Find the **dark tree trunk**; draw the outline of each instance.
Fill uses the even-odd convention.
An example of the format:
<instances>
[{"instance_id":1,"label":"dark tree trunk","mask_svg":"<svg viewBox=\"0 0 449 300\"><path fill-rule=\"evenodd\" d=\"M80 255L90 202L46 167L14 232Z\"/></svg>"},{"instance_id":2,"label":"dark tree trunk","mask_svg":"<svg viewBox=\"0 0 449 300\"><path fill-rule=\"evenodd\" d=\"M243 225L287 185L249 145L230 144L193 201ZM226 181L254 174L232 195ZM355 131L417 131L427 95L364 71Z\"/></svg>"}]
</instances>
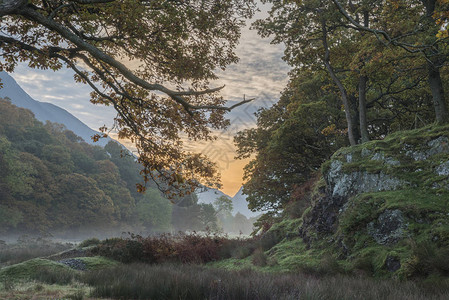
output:
<instances>
[{"instance_id":1,"label":"dark tree trunk","mask_svg":"<svg viewBox=\"0 0 449 300\"><path fill-rule=\"evenodd\" d=\"M360 129L359 122L360 116L359 118L358 103L358 99L354 94L350 94L349 97L350 112L351 118L352 130L354 138L357 144L360 142Z\"/></svg>"},{"instance_id":2,"label":"dark tree trunk","mask_svg":"<svg viewBox=\"0 0 449 300\"><path fill-rule=\"evenodd\" d=\"M359 106L359 122L360 128L361 142L363 143L369 141L368 127L367 123L366 110L366 87L368 79L367 76L362 75L359 79Z\"/></svg>"},{"instance_id":3,"label":"dark tree trunk","mask_svg":"<svg viewBox=\"0 0 449 300\"><path fill-rule=\"evenodd\" d=\"M367 118L366 95L366 91L368 79L367 75L360 75L359 80L359 100L358 104L359 116L359 121L361 140L362 143L369 141L368 127L367 122ZM369 28L369 15L368 11L364 10L363 13L364 26ZM362 32L362 38L365 34L365 32ZM366 61L362 61L363 65L364 65Z\"/></svg>"},{"instance_id":4,"label":"dark tree trunk","mask_svg":"<svg viewBox=\"0 0 449 300\"><path fill-rule=\"evenodd\" d=\"M428 81L431 91L433 99L433 104L435 112L436 120L439 123L449 123L449 114L446 101L445 99L444 90L440 74L440 69L430 62L428 62Z\"/></svg>"},{"instance_id":5,"label":"dark tree trunk","mask_svg":"<svg viewBox=\"0 0 449 300\"><path fill-rule=\"evenodd\" d=\"M352 146L357 144L357 140L354 136L358 133L354 128L354 121L351 112L351 108L349 98L346 90L342 83L336 75L330 63L330 53L329 48L327 42L327 29L324 18L322 21L323 39L322 37L323 46L325 53L323 61L328 72L332 79L339 89L341 94L342 101L344 106L345 116L347 121L348 131L348 138L351 146Z\"/></svg>"},{"instance_id":6,"label":"dark tree trunk","mask_svg":"<svg viewBox=\"0 0 449 300\"><path fill-rule=\"evenodd\" d=\"M428 55L427 67L428 71L428 81L432 95L433 99L433 104L435 112L436 120L438 123L442 123L444 124L449 122L449 114L446 101L445 99L444 90L440 74L440 68L444 62L445 58L438 49L438 44L435 44L429 52ZM435 41L436 38L436 34L439 28L434 21L433 16L435 10L436 4L436 0L421 0L426 9L426 21L428 22L429 26L433 26L433 31L429 32Z\"/></svg>"}]
</instances>

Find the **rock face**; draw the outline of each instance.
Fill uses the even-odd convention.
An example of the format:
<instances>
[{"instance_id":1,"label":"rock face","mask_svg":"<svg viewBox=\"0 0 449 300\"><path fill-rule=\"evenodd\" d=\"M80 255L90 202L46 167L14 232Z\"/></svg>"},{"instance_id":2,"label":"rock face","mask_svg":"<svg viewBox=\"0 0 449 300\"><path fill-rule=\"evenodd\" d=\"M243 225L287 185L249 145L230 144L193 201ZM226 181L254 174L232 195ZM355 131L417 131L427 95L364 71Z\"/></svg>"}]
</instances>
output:
<instances>
[{"instance_id":1,"label":"rock face","mask_svg":"<svg viewBox=\"0 0 449 300\"><path fill-rule=\"evenodd\" d=\"M402 211L397 209L393 210L387 209L378 217L376 221L370 222L367 226L367 231L370 236L374 238L377 243L383 245L387 245L395 243L399 241L404 235L404 231L407 227Z\"/></svg>"},{"instance_id":2,"label":"rock face","mask_svg":"<svg viewBox=\"0 0 449 300\"><path fill-rule=\"evenodd\" d=\"M75 259L71 258L73 259L67 259L58 261L58 262L68 266L73 269L83 271L87 269L87 267L84 262L80 259Z\"/></svg>"},{"instance_id":3,"label":"rock face","mask_svg":"<svg viewBox=\"0 0 449 300\"><path fill-rule=\"evenodd\" d=\"M357 171L346 173L342 170L343 163L337 159L331 162L330 168L326 175L326 181L330 190L330 194L334 197L342 197L346 198L350 196L364 192L372 192L390 190L394 190L401 186L408 184L406 182L393 177L382 172L378 173L371 173L364 171Z\"/></svg>"},{"instance_id":4,"label":"rock face","mask_svg":"<svg viewBox=\"0 0 449 300\"><path fill-rule=\"evenodd\" d=\"M322 168L323 184L312 197L312 206L303 214L303 222L299 229L299 234L310 249L327 240L328 246L340 249L342 257L354 260L369 253L373 258L372 265L377 264L376 271L401 272L414 264L411 243L424 240L438 241L437 247L449 247L449 178L449 126L439 127L434 126L408 132L394 134L381 141L374 141L352 147L340 149Z\"/></svg>"}]
</instances>

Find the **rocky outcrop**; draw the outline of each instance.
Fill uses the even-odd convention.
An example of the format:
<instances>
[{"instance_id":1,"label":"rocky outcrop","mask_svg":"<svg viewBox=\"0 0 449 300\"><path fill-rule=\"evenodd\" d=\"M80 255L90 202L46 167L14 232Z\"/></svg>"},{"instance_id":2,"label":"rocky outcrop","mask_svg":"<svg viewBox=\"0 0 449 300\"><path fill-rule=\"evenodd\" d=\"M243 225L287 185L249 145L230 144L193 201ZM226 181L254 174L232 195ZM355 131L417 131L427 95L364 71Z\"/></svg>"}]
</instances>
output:
<instances>
[{"instance_id":1,"label":"rocky outcrop","mask_svg":"<svg viewBox=\"0 0 449 300\"><path fill-rule=\"evenodd\" d=\"M347 173L342 170L343 163L337 159L331 162L329 170L325 175L326 181L330 190L329 193L333 197L340 197L347 198L353 195L365 192L372 192L398 189L399 187L407 185L409 183L381 172L377 173L370 173L366 171L355 171Z\"/></svg>"},{"instance_id":2,"label":"rocky outcrop","mask_svg":"<svg viewBox=\"0 0 449 300\"><path fill-rule=\"evenodd\" d=\"M376 269L391 272L405 272L406 265L409 269L414 262L412 244L422 240L437 241L437 247L449 247L449 205L449 126L443 127L428 127L413 131L394 134L381 141L373 141L360 145L339 150L322 166L322 175L325 183L312 197L312 206L303 214L303 221L298 232L310 249L326 240L329 246L340 250L344 257L353 260L365 255L372 249L373 263L379 264Z\"/></svg>"},{"instance_id":3,"label":"rocky outcrop","mask_svg":"<svg viewBox=\"0 0 449 300\"><path fill-rule=\"evenodd\" d=\"M87 269L87 267L85 263L80 259L73 258L71 259L67 259L58 261L58 262L68 266L73 269L83 271Z\"/></svg>"}]
</instances>

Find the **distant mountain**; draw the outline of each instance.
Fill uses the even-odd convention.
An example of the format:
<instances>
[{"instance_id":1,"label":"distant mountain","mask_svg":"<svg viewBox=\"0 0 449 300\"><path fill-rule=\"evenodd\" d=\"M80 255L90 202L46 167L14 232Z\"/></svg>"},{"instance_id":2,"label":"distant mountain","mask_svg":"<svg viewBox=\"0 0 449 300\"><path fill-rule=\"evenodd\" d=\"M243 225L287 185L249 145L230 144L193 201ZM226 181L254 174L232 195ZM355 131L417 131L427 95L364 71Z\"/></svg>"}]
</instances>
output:
<instances>
[{"instance_id":1,"label":"distant mountain","mask_svg":"<svg viewBox=\"0 0 449 300\"><path fill-rule=\"evenodd\" d=\"M198 197L198 202L200 203L213 204L216 199L222 196L227 196L225 197L231 198L231 197L220 191L216 189L210 188L206 188L206 187L201 190L201 191L196 193Z\"/></svg>"},{"instance_id":2,"label":"distant mountain","mask_svg":"<svg viewBox=\"0 0 449 300\"><path fill-rule=\"evenodd\" d=\"M233 209L232 214L234 215L238 212L246 216L247 218L256 217L263 213L257 212L253 212L249 210L247 204L246 199L246 195L244 195L242 191L243 187L241 187L237 193L232 197L216 189L211 188L207 188L207 189L197 193L198 198L198 202L201 203L213 204L216 199L222 196L225 196L231 199L233 204Z\"/></svg>"},{"instance_id":3,"label":"distant mountain","mask_svg":"<svg viewBox=\"0 0 449 300\"><path fill-rule=\"evenodd\" d=\"M243 194L243 187L241 187L237 193L232 197L233 207L233 213L234 215L237 211L249 218L251 217L255 217L259 216L263 213L261 212L254 212L248 209L248 203L246 200L247 196Z\"/></svg>"},{"instance_id":4,"label":"distant mountain","mask_svg":"<svg viewBox=\"0 0 449 300\"><path fill-rule=\"evenodd\" d=\"M55 123L65 124L66 128L72 131L77 135L84 139L87 143L104 147L111 139L109 138L104 138L94 143L91 138L94 135L99 133L89 127L67 111L57 106L50 103L42 102L33 99L26 93L8 73L2 71L0 74L1 81L4 87L0 89L0 97L4 98L7 97L11 99L11 103L19 107L26 108L32 111L38 120L44 123L48 120Z\"/></svg>"}]
</instances>

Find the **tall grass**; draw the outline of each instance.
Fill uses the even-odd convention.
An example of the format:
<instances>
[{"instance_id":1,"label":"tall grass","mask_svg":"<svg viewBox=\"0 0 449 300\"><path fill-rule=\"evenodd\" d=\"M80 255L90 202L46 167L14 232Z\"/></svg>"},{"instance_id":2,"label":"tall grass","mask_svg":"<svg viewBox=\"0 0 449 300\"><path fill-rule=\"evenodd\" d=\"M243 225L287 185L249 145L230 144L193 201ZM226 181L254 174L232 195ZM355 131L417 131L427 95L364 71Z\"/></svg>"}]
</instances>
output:
<instances>
[{"instance_id":1,"label":"tall grass","mask_svg":"<svg viewBox=\"0 0 449 300\"><path fill-rule=\"evenodd\" d=\"M228 271L208 268L196 265L159 265L131 264L116 267L112 269L88 272L81 276L81 280L93 287L93 297L121 299L249 299L334 299L405 299L409 300L424 299L449 299L449 286L447 282L436 291L425 288L414 282L400 282L363 278L347 277L340 275L329 277L319 277L301 274L277 274L261 273L250 270L234 271Z\"/></svg>"}]
</instances>

